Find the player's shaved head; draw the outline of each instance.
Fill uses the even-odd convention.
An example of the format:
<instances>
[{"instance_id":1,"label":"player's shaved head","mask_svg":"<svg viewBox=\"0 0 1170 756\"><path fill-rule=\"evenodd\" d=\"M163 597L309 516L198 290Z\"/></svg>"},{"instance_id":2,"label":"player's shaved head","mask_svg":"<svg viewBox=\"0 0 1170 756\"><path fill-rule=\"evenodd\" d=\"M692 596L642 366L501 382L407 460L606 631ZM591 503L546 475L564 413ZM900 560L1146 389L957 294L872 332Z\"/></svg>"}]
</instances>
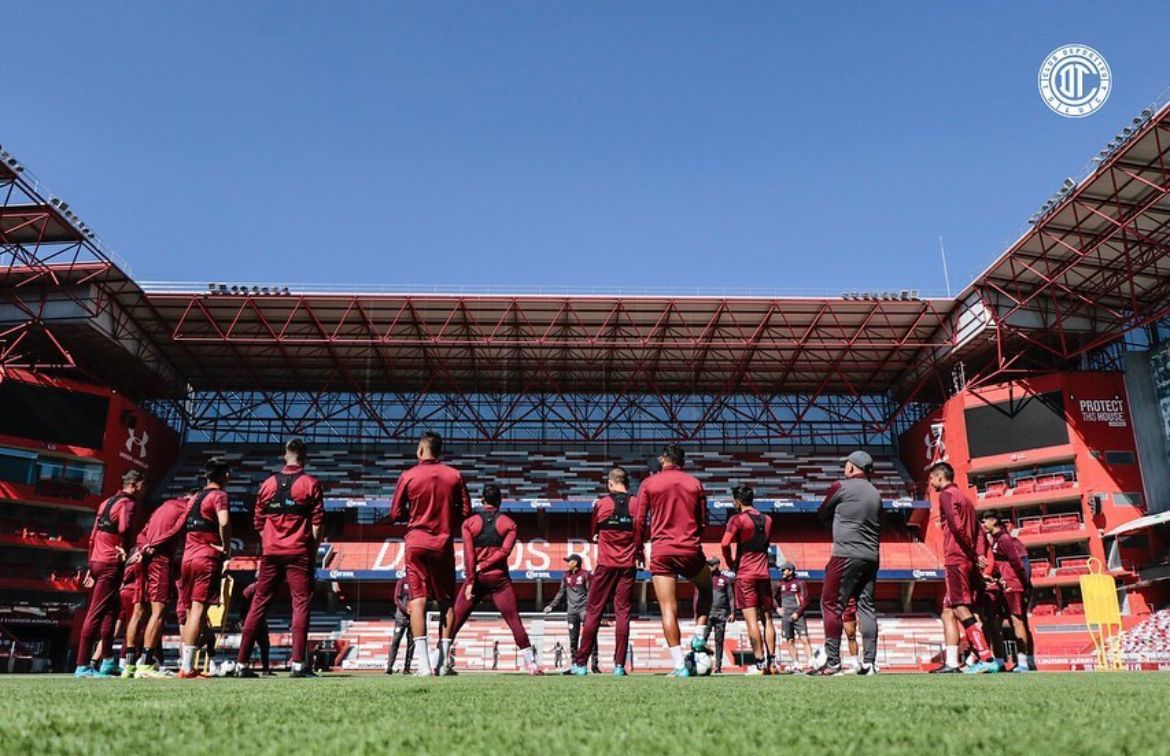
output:
<instances>
[{"instance_id":1,"label":"player's shaved head","mask_svg":"<svg viewBox=\"0 0 1170 756\"><path fill-rule=\"evenodd\" d=\"M608 472L608 480L620 485L627 488L629 484L629 477L627 472L622 466L615 466Z\"/></svg>"}]
</instances>

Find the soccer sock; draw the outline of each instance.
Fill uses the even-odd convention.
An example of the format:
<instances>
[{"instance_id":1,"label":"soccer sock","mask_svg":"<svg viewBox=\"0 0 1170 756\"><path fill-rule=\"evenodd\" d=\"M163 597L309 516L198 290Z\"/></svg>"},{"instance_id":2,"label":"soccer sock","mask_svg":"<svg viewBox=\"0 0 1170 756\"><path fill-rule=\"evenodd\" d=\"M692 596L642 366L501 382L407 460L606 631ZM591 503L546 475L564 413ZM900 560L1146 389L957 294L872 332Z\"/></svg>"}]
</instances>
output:
<instances>
[{"instance_id":1,"label":"soccer sock","mask_svg":"<svg viewBox=\"0 0 1170 756\"><path fill-rule=\"evenodd\" d=\"M450 653L452 642L450 639L445 638L440 640L440 647L438 665L441 668L446 665L450 657Z\"/></svg>"},{"instance_id":2,"label":"soccer sock","mask_svg":"<svg viewBox=\"0 0 1170 756\"><path fill-rule=\"evenodd\" d=\"M426 636L419 636L414 638L414 656L419 661L421 668L429 671L433 670L430 660L429 649Z\"/></svg>"},{"instance_id":3,"label":"soccer sock","mask_svg":"<svg viewBox=\"0 0 1170 756\"><path fill-rule=\"evenodd\" d=\"M133 665L136 663L138 656L138 649L133 647L132 647L125 650L125 665Z\"/></svg>"},{"instance_id":4,"label":"soccer sock","mask_svg":"<svg viewBox=\"0 0 1170 756\"><path fill-rule=\"evenodd\" d=\"M957 645L949 645L945 647L945 666L952 668L957 668L959 665L959 650Z\"/></svg>"},{"instance_id":5,"label":"soccer sock","mask_svg":"<svg viewBox=\"0 0 1170 756\"><path fill-rule=\"evenodd\" d=\"M180 669L184 672L191 672L193 668L195 651L195 647L184 644L181 647L181 660Z\"/></svg>"},{"instance_id":6,"label":"soccer sock","mask_svg":"<svg viewBox=\"0 0 1170 756\"><path fill-rule=\"evenodd\" d=\"M301 672L304 666L302 662L292 662L291 667L292 671L297 672Z\"/></svg>"},{"instance_id":7,"label":"soccer sock","mask_svg":"<svg viewBox=\"0 0 1170 756\"><path fill-rule=\"evenodd\" d=\"M985 637L981 626L974 617L969 617L962 621L965 636L978 657L982 661L991 661L993 657Z\"/></svg>"},{"instance_id":8,"label":"soccer sock","mask_svg":"<svg viewBox=\"0 0 1170 756\"><path fill-rule=\"evenodd\" d=\"M685 663L684 656L681 646L671 646L669 650L675 669L683 668Z\"/></svg>"},{"instance_id":9,"label":"soccer sock","mask_svg":"<svg viewBox=\"0 0 1170 756\"><path fill-rule=\"evenodd\" d=\"M147 666L152 666L155 662L155 655L153 649L146 649L144 653L143 664Z\"/></svg>"},{"instance_id":10,"label":"soccer sock","mask_svg":"<svg viewBox=\"0 0 1170 756\"><path fill-rule=\"evenodd\" d=\"M532 647L527 647L521 650L521 654L524 661L526 665L531 665L535 664L535 656Z\"/></svg>"},{"instance_id":11,"label":"soccer sock","mask_svg":"<svg viewBox=\"0 0 1170 756\"><path fill-rule=\"evenodd\" d=\"M694 628L694 638L705 644L709 636L709 626L705 624L700 625L696 624Z\"/></svg>"}]
</instances>

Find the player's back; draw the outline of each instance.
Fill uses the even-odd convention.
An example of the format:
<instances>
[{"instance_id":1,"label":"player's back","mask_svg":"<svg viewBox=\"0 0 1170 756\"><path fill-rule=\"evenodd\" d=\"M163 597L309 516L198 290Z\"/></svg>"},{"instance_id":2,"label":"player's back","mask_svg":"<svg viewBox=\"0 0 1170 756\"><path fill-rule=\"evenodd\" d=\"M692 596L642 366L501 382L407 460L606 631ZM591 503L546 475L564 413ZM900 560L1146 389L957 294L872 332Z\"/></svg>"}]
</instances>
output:
<instances>
[{"instance_id":1,"label":"player's back","mask_svg":"<svg viewBox=\"0 0 1170 756\"><path fill-rule=\"evenodd\" d=\"M638 495L650 519L650 538L653 552L658 555L689 555L701 551L701 535L706 523L706 497L702 485L698 479L676 467L668 467L643 482Z\"/></svg>"},{"instance_id":2,"label":"player's back","mask_svg":"<svg viewBox=\"0 0 1170 756\"><path fill-rule=\"evenodd\" d=\"M405 541L408 547L439 551L452 545L455 530L460 526L463 516L470 515L470 499L460 473L454 468L435 460L424 460L404 473L398 484L392 514L395 519L401 519L404 509L408 509L408 523Z\"/></svg>"},{"instance_id":3,"label":"player's back","mask_svg":"<svg viewBox=\"0 0 1170 756\"><path fill-rule=\"evenodd\" d=\"M957 485L952 484L939 493L940 516L943 539L944 562L950 564L964 564L971 561L971 558L960 544L960 540L975 547L981 540L974 505ZM952 515L954 523L944 514L948 507Z\"/></svg>"}]
</instances>

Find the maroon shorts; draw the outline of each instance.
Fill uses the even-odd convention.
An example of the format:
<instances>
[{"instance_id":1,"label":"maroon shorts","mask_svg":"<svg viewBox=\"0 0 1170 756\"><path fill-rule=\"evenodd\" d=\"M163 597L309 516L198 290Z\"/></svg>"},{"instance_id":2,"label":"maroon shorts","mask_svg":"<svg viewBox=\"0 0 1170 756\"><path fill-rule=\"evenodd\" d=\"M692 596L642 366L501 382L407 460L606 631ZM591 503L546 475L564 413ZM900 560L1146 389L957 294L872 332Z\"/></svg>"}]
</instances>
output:
<instances>
[{"instance_id":1,"label":"maroon shorts","mask_svg":"<svg viewBox=\"0 0 1170 756\"><path fill-rule=\"evenodd\" d=\"M156 554L144 560L143 566L144 584L143 592L144 600L157 603L166 603L170 600L173 584L173 566L170 556L165 554Z\"/></svg>"},{"instance_id":2,"label":"maroon shorts","mask_svg":"<svg viewBox=\"0 0 1170 756\"><path fill-rule=\"evenodd\" d=\"M199 558L192 560L184 560L181 566L179 594L179 604L187 611L194 602L200 602L205 606L219 603L222 574L222 558Z\"/></svg>"},{"instance_id":3,"label":"maroon shorts","mask_svg":"<svg viewBox=\"0 0 1170 756\"><path fill-rule=\"evenodd\" d=\"M451 602L455 594L455 559L453 547L440 551L434 551L422 549L414 549L407 547L405 555L405 563L411 599L422 598L444 602Z\"/></svg>"},{"instance_id":4,"label":"maroon shorts","mask_svg":"<svg viewBox=\"0 0 1170 756\"><path fill-rule=\"evenodd\" d=\"M944 607L951 608L962 605L970 607L978 606L979 602L978 594L982 591L983 583L981 575L977 566L971 563L944 565L946 595L944 599Z\"/></svg>"},{"instance_id":5,"label":"maroon shorts","mask_svg":"<svg viewBox=\"0 0 1170 756\"><path fill-rule=\"evenodd\" d=\"M134 584L122 585L119 594L120 609L119 618L125 627L132 615L137 602L135 597L138 592Z\"/></svg>"},{"instance_id":6,"label":"maroon shorts","mask_svg":"<svg viewBox=\"0 0 1170 756\"><path fill-rule=\"evenodd\" d=\"M851 597L846 603L842 615L842 623L857 623L857 597Z\"/></svg>"},{"instance_id":7,"label":"maroon shorts","mask_svg":"<svg viewBox=\"0 0 1170 756\"><path fill-rule=\"evenodd\" d=\"M652 576L682 576L690 580L698 575L706 566L706 557L701 551L690 555L655 555L652 550L649 566L649 570Z\"/></svg>"},{"instance_id":8,"label":"maroon shorts","mask_svg":"<svg viewBox=\"0 0 1170 756\"><path fill-rule=\"evenodd\" d=\"M734 586L735 604L737 608L756 608L769 613L773 610L773 601L771 593L772 586L769 578L745 578L741 577L736 579Z\"/></svg>"},{"instance_id":9,"label":"maroon shorts","mask_svg":"<svg viewBox=\"0 0 1170 756\"><path fill-rule=\"evenodd\" d=\"M1001 592L1001 606L1006 613L1015 616L1025 616L1027 612L1028 594L1024 591L1005 590Z\"/></svg>"}]
</instances>

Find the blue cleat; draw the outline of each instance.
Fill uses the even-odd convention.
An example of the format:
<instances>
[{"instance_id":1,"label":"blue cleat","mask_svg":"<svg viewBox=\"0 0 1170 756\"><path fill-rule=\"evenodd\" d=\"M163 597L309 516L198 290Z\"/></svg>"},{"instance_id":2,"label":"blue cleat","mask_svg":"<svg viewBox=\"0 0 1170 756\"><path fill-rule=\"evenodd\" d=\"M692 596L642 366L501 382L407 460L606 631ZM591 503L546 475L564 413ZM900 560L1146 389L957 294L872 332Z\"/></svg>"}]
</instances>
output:
<instances>
[{"instance_id":1,"label":"blue cleat","mask_svg":"<svg viewBox=\"0 0 1170 756\"><path fill-rule=\"evenodd\" d=\"M618 677L627 676L628 674L624 666L622 665L616 665L611 675Z\"/></svg>"},{"instance_id":2,"label":"blue cleat","mask_svg":"<svg viewBox=\"0 0 1170 756\"><path fill-rule=\"evenodd\" d=\"M97 676L102 677L121 677L123 671L114 660L103 660L98 671Z\"/></svg>"},{"instance_id":3,"label":"blue cleat","mask_svg":"<svg viewBox=\"0 0 1170 756\"><path fill-rule=\"evenodd\" d=\"M98 675L97 671L87 665L77 666L74 674L75 678L90 678L97 677Z\"/></svg>"},{"instance_id":4,"label":"blue cleat","mask_svg":"<svg viewBox=\"0 0 1170 756\"><path fill-rule=\"evenodd\" d=\"M589 673L588 667L584 666L580 666L573 664L570 668L570 674L574 676L587 676Z\"/></svg>"},{"instance_id":5,"label":"blue cleat","mask_svg":"<svg viewBox=\"0 0 1170 756\"><path fill-rule=\"evenodd\" d=\"M681 667L673 670L666 675L667 677L684 678L688 678L694 676L692 671L686 667Z\"/></svg>"},{"instance_id":6,"label":"blue cleat","mask_svg":"<svg viewBox=\"0 0 1170 756\"><path fill-rule=\"evenodd\" d=\"M967 667L965 671L968 674L991 674L1001 672L1002 668L998 661L993 659L985 662L982 661Z\"/></svg>"}]
</instances>

